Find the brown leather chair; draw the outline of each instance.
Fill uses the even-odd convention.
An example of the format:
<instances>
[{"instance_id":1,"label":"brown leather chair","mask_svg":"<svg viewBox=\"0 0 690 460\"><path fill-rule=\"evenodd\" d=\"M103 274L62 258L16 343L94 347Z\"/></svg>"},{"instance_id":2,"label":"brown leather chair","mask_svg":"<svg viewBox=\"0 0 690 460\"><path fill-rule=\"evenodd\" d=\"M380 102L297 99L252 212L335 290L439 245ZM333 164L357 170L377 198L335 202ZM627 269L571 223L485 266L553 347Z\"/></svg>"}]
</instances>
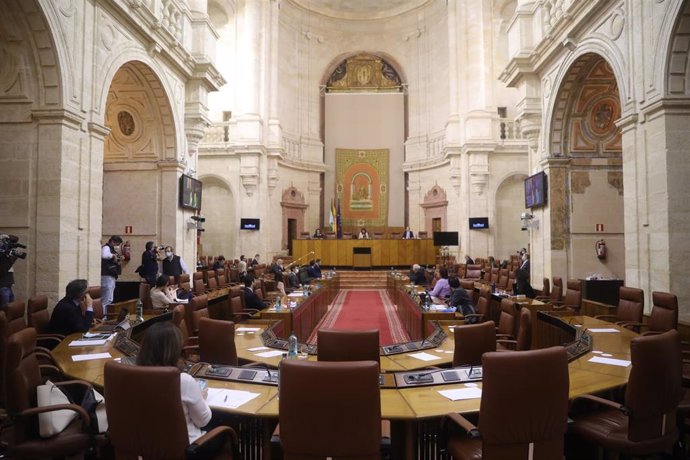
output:
<instances>
[{"instance_id":1,"label":"brown leather chair","mask_svg":"<svg viewBox=\"0 0 690 460\"><path fill-rule=\"evenodd\" d=\"M649 332L662 332L678 328L678 300L676 295L664 292L654 291L652 295L653 306L648 323Z\"/></svg>"},{"instance_id":2,"label":"brown leather chair","mask_svg":"<svg viewBox=\"0 0 690 460\"><path fill-rule=\"evenodd\" d=\"M477 264L467 264L466 267L465 279L470 279L477 280L481 278L481 265Z\"/></svg>"},{"instance_id":3,"label":"brown leather chair","mask_svg":"<svg viewBox=\"0 0 690 460\"><path fill-rule=\"evenodd\" d=\"M364 460L381 460L381 411L378 364L372 361L339 362L290 360L283 360L280 365L279 412L279 440L285 460L328 457Z\"/></svg>"},{"instance_id":4,"label":"brown leather chair","mask_svg":"<svg viewBox=\"0 0 690 460\"><path fill-rule=\"evenodd\" d=\"M208 296L204 294L205 295L195 296L185 305L185 319L190 337L191 336L196 336L199 328L199 321L201 317L209 317L208 304Z\"/></svg>"},{"instance_id":5,"label":"brown leather chair","mask_svg":"<svg viewBox=\"0 0 690 460\"><path fill-rule=\"evenodd\" d=\"M332 239L336 239L336 235L335 232L326 232L325 237L325 239L332 240ZM343 239L348 239L345 237L345 233L343 233ZM351 239L351 235L350 233L350 237L349 239Z\"/></svg>"},{"instance_id":6,"label":"brown leather chair","mask_svg":"<svg viewBox=\"0 0 690 460\"><path fill-rule=\"evenodd\" d=\"M374 232L373 235L373 239L377 239L378 240L383 239L384 234L381 232Z\"/></svg>"},{"instance_id":7,"label":"brown leather chair","mask_svg":"<svg viewBox=\"0 0 690 460\"><path fill-rule=\"evenodd\" d=\"M224 268L220 269L216 269L216 278L217 284L219 288L223 288L227 287L229 283L228 283L226 275L226 270L227 269Z\"/></svg>"},{"instance_id":8,"label":"brown leather chair","mask_svg":"<svg viewBox=\"0 0 690 460\"><path fill-rule=\"evenodd\" d=\"M572 432L579 437L608 451L633 456L645 456L666 451L671 448L678 439L676 420L677 405L682 400L680 339L676 330L671 330L664 333L646 337L636 337L631 341L630 350L632 366L625 392L625 399L623 405L595 396L587 395L576 397L572 416L574 422L571 426ZM597 403L596 409L578 413L576 404L582 400Z\"/></svg>"},{"instance_id":9,"label":"brown leather chair","mask_svg":"<svg viewBox=\"0 0 690 460\"><path fill-rule=\"evenodd\" d=\"M542 459L564 459L564 439L568 418L569 379L567 357L564 347L551 348L510 353L486 353L482 359L483 371L483 388L481 398L478 428L459 414L451 413L444 422L454 421L465 433L451 435L447 442L447 450L455 460L484 459L509 459L513 460Z\"/></svg>"},{"instance_id":10,"label":"brown leather chair","mask_svg":"<svg viewBox=\"0 0 690 460\"><path fill-rule=\"evenodd\" d=\"M35 407L36 395L36 387L43 383L38 360L35 352L36 332L34 328L26 328L10 336L7 342L7 352L4 366L7 377L6 386L7 396L6 405L7 411L13 420L14 435L10 442L9 453L12 458L44 458L69 456L84 453L91 445L91 437L87 431L90 420L89 416L81 406L74 404L40 407ZM60 434L44 439L39 436L36 420L37 414L63 409L76 412L78 416ZM59 386L71 384L90 385L84 382L69 381L55 383Z\"/></svg>"},{"instance_id":11,"label":"brown leather chair","mask_svg":"<svg viewBox=\"0 0 690 460\"><path fill-rule=\"evenodd\" d=\"M191 289L190 280L190 275L188 274L181 274L178 278L178 288L185 289L188 293Z\"/></svg>"},{"instance_id":12,"label":"brown leather chair","mask_svg":"<svg viewBox=\"0 0 690 460\"><path fill-rule=\"evenodd\" d=\"M553 304L561 301L562 297L562 279L559 277L553 277L553 285L548 295L544 294L534 299ZM544 279L547 280L547 278Z\"/></svg>"},{"instance_id":13,"label":"brown leather chair","mask_svg":"<svg viewBox=\"0 0 690 460\"><path fill-rule=\"evenodd\" d=\"M317 360L322 361L373 361L380 363L379 330L363 330L359 331L345 330L319 329L317 333Z\"/></svg>"},{"instance_id":14,"label":"brown leather chair","mask_svg":"<svg viewBox=\"0 0 690 460\"><path fill-rule=\"evenodd\" d=\"M141 282L139 285L139 298L143 305L144 310L149 310L153 308L152 305L151 297L150 293L151 287L147 282Z\"/></svg>"},{"instance_id":15,"label":"brown leather chair","mask_svg":"<svg viewBox=\"0 0 690 460\"><path fill-rule=\"evenodd\" d=\"M493 322L489 321L483 323L458 326L454 327L454 345L453 366L476 366L481 365L482 355L487 352L496 351L496 330Z\"/></svg>"},{"instance_id":16,"label":"brown leather chair","mask_svg":"<svg viewBox=\"0 0 690 460\"><path fill-rule=\"evenodd\" d=\"M200 361L215 364L234 366L238 366L238 359L235 341L235 326L233 322L212 319L204 317L199 318L198 347Z\"/></svg>"},{"instance_id":17,"label":"brown leather chair","mask_svg":"<svg viewBox=\"0 0 690 460\"><path fill-rule=\"evenodd\" d=\"M45 295L30 297L27 302L27 326L36 329L38 339L37 340L40 345L45 347L51 349L58 345L65 337L58 334L52 334L48 332L48 327L50 319L50 315L47 310L48 306L48 299Z\"/></svg>"},{"instance_id":18,"label":"brown leather chair","mask_svg":"<svg viewBox=\"0 0 690 460\"><path fill-rule=\"evenodd\" d=\"M189 445L187 427L180 392L180 370L174 367L154 366L131 366L107 361L104 370L104 383L106 401L115 403L106 405L109 428L108 433L117 458L184 459L194 450L197 458L233 458L233 448L237 443L237 436L233 429L227 426L216 427ZM132 382L136 382L136 392L131 391ZM215 448L213 452L204 452L206 446L210 449Z\"/></svg>"},{"instance_id":19,"label":"brown leather chair","mask_svg":"<svg viewBox=\"0 0 690 460\"><path fill-rule=\"evenodd\" d=\"M501 309L497 329L497 337L504 339L514 339L517 335L517 330L518 324L517 315L519 311L519 305L509 298L502 298L500 304Z\"/></svg>"},{"instance_id":20,"label":"brown leather chair","mask_svg":"<svg viewBox=\"0 0 690 460\"><path fill-rule=\"evenodd\" d=\"M549 297L551 293L550 282L549 278L544 276L543 281L543 286L542 290L541 295L545 297Z\"/></svg>"},{"instance_id":21,"label":"brown leather chair","mask_svg":"<svg viewBox=\"0 0 690 460\"><path fill-rule=\"evenodd\" d=\"M532 331L531 326L531 311L526 308L520 308L519 325L515 340L507 339L497 339L497 350L505 350L522 351L529 350L531 346Z\"/></svg>"},{"instance_id":22,"label":"brown leather chair","mask_svg":"<svg viewBox=\"0 0 690 460\"><path fill-rule=\"evenodd\" d=\"M7 322L7 337L27 327L25 319L26 305L25 300L15 300L7 305L5 311Z\"/></svg>"},{"instance_id":23,"label":"brown leather chair","mask_svg":"<svg viewBox=\"0 0 690 460\"><path fill-rule=\"evenodd\" d=\"M217 290L218 288L217 278L215 277L215 273L209 270L207 273L212 273L213 275L214 276L209 275L206 284L207 289L209 292Z\"/></svg>"},{"instance_id":24,"label":"brown leather chair","mask_svg":"<svg viewBox=\"0 0 690 460\"><path fill-rule=\"evenodd\" d=\"M427 239L428 237L428 232L426 231L419 231L418 234L418 238L421 239Z\"/></svg>"},{"instance_id":25,"label":"brown leather chair","mask_svg":"<svg viewBox=\"0 0 690 460\"><path fill-rule=\"evenodd\" d=\"M567 309L579 314L581 307L581 284L579 280L571 279L567 283L567 291L562 301L553 301L552 304L554 310L560 310Z\"/></svg>"},{"instance_id":26,"label":"brown leather chair","mask_svg":"<svg viewBox=\"0 0 690 460\"><path fill-rule=\"evenodd\" d=\"M598 315L594 318L601 319L614 322L623 326L626 323L641 323L642 321L644 306L644 291L641 289L621 286L619 289L619 300L615 315Z\"/></svg>"},{"instance_id":27,"label":"brown leather chair","mask_svg":"<svg viewBox=\"0 0 690 460\"><path fill-rule=\"evenodd\" d=\"M206 285L205 285L202 277L197 277L196 274L201 272L196 272L194 276L194 278L192 282L192 289L195 296L198 296L203 295L207 293Z\"/></svg>"}]
</instances>

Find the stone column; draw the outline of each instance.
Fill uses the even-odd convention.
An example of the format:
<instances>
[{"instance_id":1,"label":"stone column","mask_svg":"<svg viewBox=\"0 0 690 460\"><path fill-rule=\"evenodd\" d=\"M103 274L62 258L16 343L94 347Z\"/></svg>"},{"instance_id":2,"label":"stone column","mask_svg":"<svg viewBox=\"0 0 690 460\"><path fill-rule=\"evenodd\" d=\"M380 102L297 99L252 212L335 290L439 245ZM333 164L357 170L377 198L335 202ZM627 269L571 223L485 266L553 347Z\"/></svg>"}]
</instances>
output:
<instances>
[{"instance_id":1,"label":"stone column","mask_svg":"<svg viewBox=\"0 0 690 460\"><path fill-rule=\"evenodd\" d=\"M263 0L244 0L244 14L242 24L242 29L239 46L239 58L238 65L242 69L238 74L238 86L239 90L238 105L239 112L238 117L238 133L242 142L259 143L263 142L263 127L261 109L260 105L262 84L261 76L264 42L263 17Z\"/></svg>"}]
</instances>

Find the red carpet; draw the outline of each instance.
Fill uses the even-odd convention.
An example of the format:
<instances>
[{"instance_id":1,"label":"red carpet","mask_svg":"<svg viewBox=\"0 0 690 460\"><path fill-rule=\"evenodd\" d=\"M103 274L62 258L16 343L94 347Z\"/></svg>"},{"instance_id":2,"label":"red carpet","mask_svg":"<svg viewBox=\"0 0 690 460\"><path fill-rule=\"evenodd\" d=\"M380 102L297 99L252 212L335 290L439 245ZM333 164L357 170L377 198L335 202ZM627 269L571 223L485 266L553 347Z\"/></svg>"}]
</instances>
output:
<instances>
[{"instance_id":1,"label":"red carpet","mask_svg":"<svg viewBox=\"0 0 690 460\"><path fill-rule=\"evenodd\" d=\"M326 328L330 329L353 330L378 329L381 346L410 341L409 337L398 318L395 307L384 290L341 290L326 314L309 339L309 343L316 343L317 329Z\"/></svg>"}]
</instances>

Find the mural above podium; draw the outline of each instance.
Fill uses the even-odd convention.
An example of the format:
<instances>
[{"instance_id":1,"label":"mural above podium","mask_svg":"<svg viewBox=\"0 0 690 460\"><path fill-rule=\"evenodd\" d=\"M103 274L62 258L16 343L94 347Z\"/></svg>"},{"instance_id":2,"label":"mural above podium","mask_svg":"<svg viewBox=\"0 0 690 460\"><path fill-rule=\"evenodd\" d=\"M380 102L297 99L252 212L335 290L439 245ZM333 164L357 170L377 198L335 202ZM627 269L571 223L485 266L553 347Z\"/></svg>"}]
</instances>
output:
<instances>
[{"instance_id":1,"label":"mural above podium","mask_svg":"<svg viewBox=\"0 0 690 460\"><path fill-rule=\"evenodd\" d=\"M336 149L336 197L340 200L342 225L346 227L359 226L387 226L388 209L389 149Z\"/></svg>"}]
</instances>

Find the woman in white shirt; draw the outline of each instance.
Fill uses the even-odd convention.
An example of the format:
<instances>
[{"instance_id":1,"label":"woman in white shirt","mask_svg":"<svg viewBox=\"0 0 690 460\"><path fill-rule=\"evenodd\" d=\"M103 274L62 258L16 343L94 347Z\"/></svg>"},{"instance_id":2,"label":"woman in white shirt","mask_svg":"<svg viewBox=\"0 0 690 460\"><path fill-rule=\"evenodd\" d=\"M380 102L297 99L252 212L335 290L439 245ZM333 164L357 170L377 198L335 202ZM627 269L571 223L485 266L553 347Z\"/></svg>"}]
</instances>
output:
<instances>
[{"instance_id":1,"label":"woman in white shirt","mask_svg":"<svg viewBox=\"0 0 690 460\"><path fill-rule=\"evenodd\" d=\"M160 322L151 326L145 334L140 351L137 357L137 365L148 366L168 366L179 367L182 348L182 336L179 328L170 322ZM201 428L206 426L210 422L212 414L210 408L206 402L207 390L202 391L197 381L187 373L180 372L180 385L182 404L187 424L188 435L190 444L205 433Z\"/></svg>"},{"instance_id":2,"label":"woman in white shirt","mask_svg":"<svg viewBox=\"0 0 690 460\"><path fill-rule=\"evenodd\" d=\"M150 290L150 294L152 306L155 309L167 309L169 305L176 302L176 290L171 286L167 286L168 280L168 276L162 275L157 278L155 287Z\"/></svg>"}]
</instances>

